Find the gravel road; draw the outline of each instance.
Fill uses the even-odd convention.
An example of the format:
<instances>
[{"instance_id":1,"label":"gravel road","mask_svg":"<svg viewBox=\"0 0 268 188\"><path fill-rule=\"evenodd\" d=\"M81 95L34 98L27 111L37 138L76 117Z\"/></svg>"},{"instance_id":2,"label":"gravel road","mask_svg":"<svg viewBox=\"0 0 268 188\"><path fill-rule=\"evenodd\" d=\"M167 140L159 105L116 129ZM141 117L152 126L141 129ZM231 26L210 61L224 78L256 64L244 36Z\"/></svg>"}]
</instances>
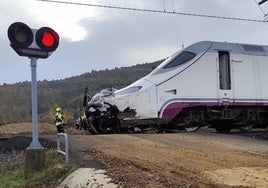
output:
<instances>
[{"instance_id":1,"label":"gravel road","mask_svg":"<svg viewBox=\"0 0 268 188\"><path fill-rule=\"evenodd\" d=\"M83 146L83 153L92 155L107 166L107 174L113 179L113 183L117 183L123 187L229 187L234 186L257 187L268 187L268 141L255 139L251 137L246 137L232 134L228 135L199 131L195 133L161 134L104 135L98 135L72 136L72 138Z\"/></svg>"},{"instance_id":2,"label":"gravel road","mask_svg":"<svg viewBox=\"0 0 268 188\"><path fill-rule=\"evenodd\" d=\"M195 133L154 134L87 135L69 135L70 141L69 145L70 151L70 160L82 167L91 167L99 169L106 168L107 174L112 180L112 182L118 184L122 187L230 187L235 186L242 187L268 187L268 149L267 132L262 132L263 137L260 139L254 135L247 134L243 135L235 133L229 134L219 134L201 130ZM29 137L16 137L8 140L0 140L1 154L7 156L12 151L19 146L19 151L25 149L29 144L31 140ZM56 136L42 135L40 139L43 146L46 143L48 147L55 147L56 141Z\"/></svg>"}]
</instances>

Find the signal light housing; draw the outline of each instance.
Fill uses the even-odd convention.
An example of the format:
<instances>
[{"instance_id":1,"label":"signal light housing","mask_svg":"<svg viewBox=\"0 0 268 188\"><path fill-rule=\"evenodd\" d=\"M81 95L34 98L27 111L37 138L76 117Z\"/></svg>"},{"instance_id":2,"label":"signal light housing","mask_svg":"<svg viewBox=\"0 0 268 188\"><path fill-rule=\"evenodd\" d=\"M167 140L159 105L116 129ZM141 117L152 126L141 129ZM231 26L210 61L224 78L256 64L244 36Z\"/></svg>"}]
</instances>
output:
<instances>
[{"instance_id":1,"label":"signal light housing","mask_svg":"<svg viewBox=\"0 0 268 188\"><path fill-rule=\"evenodd\" d=\"M9 28L8 29L8 37L10 41L10 46L16 51L18 55L23 56L41 58L46 58L50 56L57 48L59 44L59 35L52 29L48 27L43 27L37 30L36 29L32 29L27 25L21 22L16 22L12 24L11 24Z\"/></svg>"}]
</instances>

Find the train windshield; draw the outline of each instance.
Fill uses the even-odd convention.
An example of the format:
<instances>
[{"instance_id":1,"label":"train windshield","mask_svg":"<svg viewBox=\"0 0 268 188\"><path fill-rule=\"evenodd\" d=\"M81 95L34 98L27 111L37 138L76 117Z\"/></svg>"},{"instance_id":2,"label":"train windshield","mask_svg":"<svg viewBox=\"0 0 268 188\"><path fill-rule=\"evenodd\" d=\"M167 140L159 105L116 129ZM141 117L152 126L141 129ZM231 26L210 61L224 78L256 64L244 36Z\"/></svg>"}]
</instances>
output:
<instances>
[{"instance_id":1,"label":"train windshield","mask_svg":"<svg viewBox=\"0 0 268 188\"><path fill-rule=\"evenodd\" d=\"M179 69L182 66L193 60L198 56L200 56L206 53L206 52L213 44L209 41L201 41L190 46L177 52L167 59L156 68L149 74L153 75L160 74L175 70L175 69Z\"/></svg>"},{"instance_id":2,"label":"train windshield","mask_svg":"<svg viewBox=\"0 0 268 188\"><path fill-rule=\"evenodd\" d=\"M160 65L154 70L150 73L153 74L159 74L173 70L177 68L178 66L183 64L189 61L195 57L196 55L195 53L188 51L178 51L178 52L174 54L170 57L167 59Z\"/></svg>"},{"instance_id":3,"label":"train windshield","mask_svg":"<svg viewBox=\"0 0 268 188\"><path fill-rule=\"evenodd\" d=\"M184 51L181 53L173 59L167 64L163 67L164 69L169 68L175 67L179 65L183 64L194 58L197 55L191 52L185 51Z\"/></svg>"}]
</instances>

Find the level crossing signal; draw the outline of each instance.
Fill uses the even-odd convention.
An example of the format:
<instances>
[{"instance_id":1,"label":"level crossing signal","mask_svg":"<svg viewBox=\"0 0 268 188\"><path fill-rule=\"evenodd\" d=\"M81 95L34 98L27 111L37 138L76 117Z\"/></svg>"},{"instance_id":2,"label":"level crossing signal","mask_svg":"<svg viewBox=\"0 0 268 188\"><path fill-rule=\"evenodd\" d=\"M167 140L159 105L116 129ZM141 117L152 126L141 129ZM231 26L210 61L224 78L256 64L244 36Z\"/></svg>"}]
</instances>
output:
<instances>
[{"instance_id":1,"label":"level crossing signal","mask_svg":"<svg viewBox=\"0 0 268 188\"><path fill-rule=\"evenodd\" d=\"M39 29L32 29L27 25L24 23L20 22L16 22L12 24L11 24L8 29L8 37L10 41L10 46L16 51L18 55L23 56L41 58L46 58L50 56L57 48L59 44L59 35L52 29L48 27L42 27Z\"/></svg>"}]
</instances>

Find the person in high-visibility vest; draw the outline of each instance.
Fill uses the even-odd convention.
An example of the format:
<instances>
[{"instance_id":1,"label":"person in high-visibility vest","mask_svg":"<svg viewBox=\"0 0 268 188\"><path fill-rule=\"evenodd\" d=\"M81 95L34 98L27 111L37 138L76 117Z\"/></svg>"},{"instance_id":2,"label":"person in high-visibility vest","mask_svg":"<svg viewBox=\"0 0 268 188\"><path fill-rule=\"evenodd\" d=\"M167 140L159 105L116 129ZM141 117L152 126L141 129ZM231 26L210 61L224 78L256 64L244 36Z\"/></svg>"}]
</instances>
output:
<instances>
[{"instance_id":1,"label":"person in high-visibility vest","mask_svg":"<svg viewBox=\"0 0 268 188\"><path fill-rule=\"evenodd\" d=\"M57 109L56 107L55 122L57 129L58 133L64 133L64 127L65 123L62 113L62 109L58 107Z\"/></svg>"}]
</instances>

